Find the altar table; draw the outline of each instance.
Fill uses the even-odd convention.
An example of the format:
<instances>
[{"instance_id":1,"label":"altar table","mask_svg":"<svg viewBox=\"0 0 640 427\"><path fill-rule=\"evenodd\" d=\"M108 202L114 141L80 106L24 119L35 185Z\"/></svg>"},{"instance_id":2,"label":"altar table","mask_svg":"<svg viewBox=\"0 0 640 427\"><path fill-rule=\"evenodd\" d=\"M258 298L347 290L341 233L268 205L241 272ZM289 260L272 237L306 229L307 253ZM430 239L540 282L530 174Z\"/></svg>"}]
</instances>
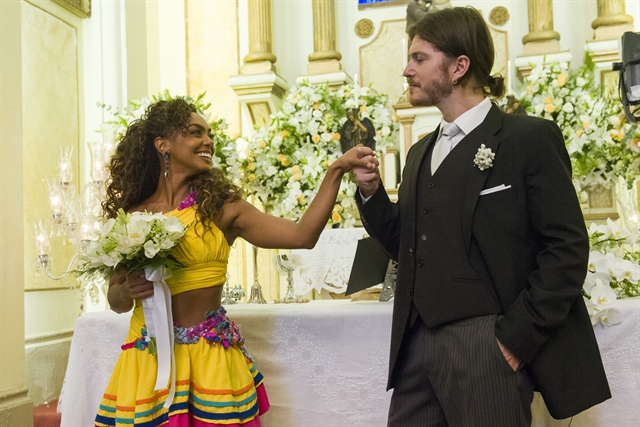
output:
<instances>
[{"instance_id":1,"label":"altar table","mask_svg":"<svg viewBox=\"0 0 640 427\"><path fill-rule=\"evenodd\" d=\"M238 304L226 306L230 318L241 325L247 347L265 378L265 384L271 404L271 410L260 419L264 427L382 427L386 425L386 417L391 393L385 391L391 323L392 302L388 302L336 300L332 301L312 301L306 304ZM58 409L62 414L61 427L90 427L127 331L130 314L116 314L112 312L86 313L77 320L71 346L68 367ZM620 300L617 305L623 314L623 323L609 328L597 325L596 332L613 394L612 399L575 417L570 427L640 426L640 299ZM569 420L557 421L550 417L540 397L536 396L533 406L535 427L568 426Z\"/></svg>"}]
</instances>

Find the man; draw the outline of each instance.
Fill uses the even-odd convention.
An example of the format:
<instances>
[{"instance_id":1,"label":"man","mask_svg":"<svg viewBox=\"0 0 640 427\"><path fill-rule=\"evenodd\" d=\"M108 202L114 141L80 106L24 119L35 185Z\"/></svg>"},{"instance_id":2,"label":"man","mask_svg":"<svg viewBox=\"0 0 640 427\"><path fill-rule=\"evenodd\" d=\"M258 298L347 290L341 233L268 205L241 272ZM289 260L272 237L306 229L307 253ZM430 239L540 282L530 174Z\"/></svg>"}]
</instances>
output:
<instances>
[{"instance_id":1,"label":"man","mask_svg":"<svg viewBox=\"0 0 640 427\"><path fill-rule=\"evenodd\" d=\"M553 122L521 115L505 115L486 96L500 97L504 91L503 78L490 77L494 57L493 44L486 24L477 9L456 7L429 13L411 29L410 60L404 72L409 84L412 105L437 107L443 115L440 127L414 145L408 153L397 203L391 203L380 181L378 170L354 170L360 193L357 200L365 228L399 264L393 318L388 388L394 388L389 411L388 427L460 426L501 427L530 426L533 389L540 391L553 417L566 418L611 397L595 338L581 293L588 262L588 238L571 177L570 163L561 132Z\"/></svg>"}]
</instances>

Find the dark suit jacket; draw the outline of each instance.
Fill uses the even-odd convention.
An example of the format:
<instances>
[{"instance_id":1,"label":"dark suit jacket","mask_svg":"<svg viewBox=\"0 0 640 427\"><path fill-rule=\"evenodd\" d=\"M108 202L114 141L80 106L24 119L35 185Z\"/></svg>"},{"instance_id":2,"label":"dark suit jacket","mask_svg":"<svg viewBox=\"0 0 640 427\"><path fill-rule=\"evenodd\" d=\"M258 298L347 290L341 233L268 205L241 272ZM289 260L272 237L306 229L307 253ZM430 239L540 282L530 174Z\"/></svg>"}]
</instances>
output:
<instances>
[{"instance_id":1,"label":"dark suit jacket","mask_svg":"<svg viewBox=\"0 0 640 427\"><path fill-rule=\"evenodd\" d=\"M554 418L568 417L611 397L593 330L581 293L588 262L588 238L576 193L571 180L571 165L560 130L554 122L526 116L504 114L493 105L485 120L455 147L469 163L464 169L464 184L451 195L465 200L460 227L470 263L487 285L496 291L504 316L496 324L495 335L506 347L523 360ZM416 222L422 219L416 213L417 175L426 154L438 135L436 131L415 144L409 151L396 204L392 203L382 187L363 205L357 196L364 226L398 264L397 283L394 306L388 388L392 388L396 380L394 369L412 303L423 313L419 300L412 297L415 272L413 252ZM483 171L474 166L473 160L482 143L496 154L492 167ZM481 190L509 184L510 189L480 196Z\"/></svg>"}]
</instances>

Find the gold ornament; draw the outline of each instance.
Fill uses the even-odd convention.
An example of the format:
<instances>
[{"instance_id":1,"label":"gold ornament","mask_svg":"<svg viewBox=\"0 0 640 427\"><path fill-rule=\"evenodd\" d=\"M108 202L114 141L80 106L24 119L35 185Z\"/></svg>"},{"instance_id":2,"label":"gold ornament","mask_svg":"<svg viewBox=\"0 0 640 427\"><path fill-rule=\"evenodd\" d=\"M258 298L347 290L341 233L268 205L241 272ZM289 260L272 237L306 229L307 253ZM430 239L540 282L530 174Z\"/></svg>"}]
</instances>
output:
<instances>
[{"instance_id":1,"label":"gold ornament","mask_svg":"<svg viewBox=\"0 0 640 427\"><path fill-rule=\"evenodd\" d=\"M373 22L369 19L364 18L358 21L355 26L355 34L361 38L366 38L372 35L374 30L374 26Z\"/></svg>"},{"instance_id":2,"label":"gold ornament","mask_svg":"<svg viewBox=\"0 0 640 427\"><path fill-rule=\"evenodd\" d=\"M499 6L492 9L489 16L489 20L492 24L497 26L501 26L507 23L510 17L508 10L504 6Z\"/></svg>"}]
</instances>

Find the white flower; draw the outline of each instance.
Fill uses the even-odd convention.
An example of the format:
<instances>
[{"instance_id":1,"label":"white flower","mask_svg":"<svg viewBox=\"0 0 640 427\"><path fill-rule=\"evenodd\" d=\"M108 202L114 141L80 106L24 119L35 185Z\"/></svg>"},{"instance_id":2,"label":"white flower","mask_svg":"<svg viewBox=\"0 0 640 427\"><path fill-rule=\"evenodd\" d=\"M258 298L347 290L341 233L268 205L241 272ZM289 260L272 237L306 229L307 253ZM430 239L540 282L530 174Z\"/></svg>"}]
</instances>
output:
<instances>
[{"instance_id":1,"label":"white flower","mask_svg":"<svg viewBox=\"0 0 640 427\"><path fill-rule=\"evenodd\" d=\"M490 148L486 148L482 143L476 154L474 160L474 165L478 167L482 171L489 168L493 167L493 161L495 157L495 153L492 152Z\"/></svg>"}]
</instances>

